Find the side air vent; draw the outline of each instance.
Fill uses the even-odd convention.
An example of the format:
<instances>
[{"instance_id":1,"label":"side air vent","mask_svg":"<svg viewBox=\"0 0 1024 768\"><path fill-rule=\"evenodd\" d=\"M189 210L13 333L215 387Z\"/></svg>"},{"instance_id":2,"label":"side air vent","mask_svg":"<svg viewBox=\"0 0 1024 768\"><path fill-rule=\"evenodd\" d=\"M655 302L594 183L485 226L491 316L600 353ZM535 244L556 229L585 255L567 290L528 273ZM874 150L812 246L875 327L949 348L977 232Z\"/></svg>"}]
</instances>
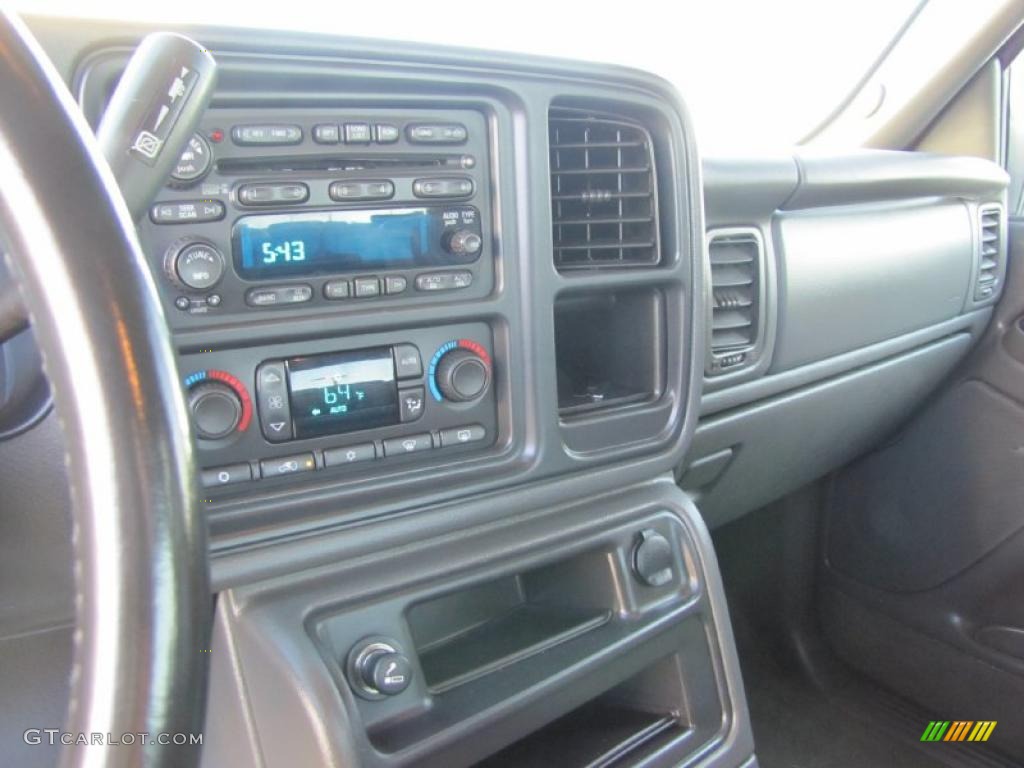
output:
<instances>
[{"instance_id":1,"label":"side air vent","mask_svg":"<svg viewBox=\"0 0 1024 768\"><path fill-rule=\"evenodd\" d=\"M998 206L986 206L979 209L979 247L978 270L974 299L979 302L987 299L997 292L1000 274L1002 247L1002 209Z\"/></svg>"},{"instance_id":2,"label":"side air vent","mask_svg":"<svg viewBox=\"0 0 1024 768\"><path fill-rule=\"evenodd\" d=\"M758 343L763 255L762 241L758 230L730 229L710 233L708 243L712 286L711 373L720 373L732 368L738 368L749 362L749 356Z\"/></svg>"},{"instance_id":3,"label":"side air vent","mask_svg":"<svg viewBox=\"0 0 1024 768\"><path fill-rule=\"evenodd\" d=\"M650 133L640 124L624 118L577 110L555 109L549 117L550 163L555 267L561 270L658 265L660 258L656 175Z\"/></svg>"}]
</instances>

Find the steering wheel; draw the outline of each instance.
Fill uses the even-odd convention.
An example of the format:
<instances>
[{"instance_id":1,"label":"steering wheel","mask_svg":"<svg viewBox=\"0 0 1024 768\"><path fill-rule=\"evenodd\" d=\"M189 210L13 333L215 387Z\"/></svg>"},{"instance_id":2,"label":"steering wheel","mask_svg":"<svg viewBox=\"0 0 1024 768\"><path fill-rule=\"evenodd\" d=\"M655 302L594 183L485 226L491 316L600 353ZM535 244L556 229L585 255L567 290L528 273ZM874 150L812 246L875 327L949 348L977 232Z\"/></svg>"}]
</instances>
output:
<instances>
[{"instance_id":1,"label":"steering wheel","mask_svg":"<svg viewBox=\"0 0 1024 768\"><path fill-rule=\"evenodd\" d=\"M18 19L0 13L0 227L44 359L66 443L71 488L76 617L70 703L64 732L76 743L63 749L61 764L67 768L113 768L123 766L195 766L200 752L194 738L203 726L211 613L205 524L199 513L189 426L167 326L125 202L89 128L51 62Z\"/></svg>"}]
</instances>

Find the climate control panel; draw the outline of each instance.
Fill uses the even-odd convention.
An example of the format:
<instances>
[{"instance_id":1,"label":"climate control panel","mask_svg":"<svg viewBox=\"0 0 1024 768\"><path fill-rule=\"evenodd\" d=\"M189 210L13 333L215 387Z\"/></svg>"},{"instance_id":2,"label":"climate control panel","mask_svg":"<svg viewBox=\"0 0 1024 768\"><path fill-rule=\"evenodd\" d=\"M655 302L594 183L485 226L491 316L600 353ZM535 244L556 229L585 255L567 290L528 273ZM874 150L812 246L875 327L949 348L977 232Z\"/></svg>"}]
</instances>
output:
<instances>
[{"instance_id":1,"label":"climate control panel","mask_svg":"<svg viewBox=\"0 0 1024 768\"><path fill-rule=\"evenodd\" d=\"M203 472L203 485L215 487L335 470L357 476L384 469L397 462L441 460L451 452L489 449L498 437L491 328L485 323L471 323L392 334L372 334L282 345L209 351L184 356L186 394Z\"/></svg>"}]
</instances>

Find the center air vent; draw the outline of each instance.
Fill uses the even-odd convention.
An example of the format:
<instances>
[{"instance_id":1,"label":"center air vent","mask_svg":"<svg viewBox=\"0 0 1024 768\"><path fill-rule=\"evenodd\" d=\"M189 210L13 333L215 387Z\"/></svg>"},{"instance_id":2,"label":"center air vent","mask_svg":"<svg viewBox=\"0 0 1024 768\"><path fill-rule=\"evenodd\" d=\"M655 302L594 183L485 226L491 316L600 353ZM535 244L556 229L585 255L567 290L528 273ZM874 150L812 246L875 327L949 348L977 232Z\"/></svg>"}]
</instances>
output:
<instances>
[{"instance_id":1,"label":"center air vent","mask_svg":"<svg viewBox=\"0 0 1024 768\"><path fill-rule=\"evenodd\" d=\"M998 206L988 206L979 209L979 229L980 233L979 246L978 271L974 299L980 301L987 299L997 292L1000 275L1001 252L1002 254L1001 231L1002 209Z\"/></svg>"},{"instance_id":2,"label":"center air vent","mask_svg":"<svg viewBox=\"0 0 1024 768\"><path fill-rule=\"evenodd\" d=\"M758 341L763 249L760 234L755 230L736 229L711 232L708 243L712 288L711 372L716 373L745 365Z\"/></svg>"},{"instance_id":3,"label":"center air vent","mask_svg":"<svg viewBox=\"0 0 1024 768\"><path fill-rule=\"evenodd\" d=\"M576 110L558 109L551 112L549 126L554 251L555 266L560 270L611 267L655 266L660 260L655 166L649 131L636 122L618 117Z\"/></svg>"}]
</instances>

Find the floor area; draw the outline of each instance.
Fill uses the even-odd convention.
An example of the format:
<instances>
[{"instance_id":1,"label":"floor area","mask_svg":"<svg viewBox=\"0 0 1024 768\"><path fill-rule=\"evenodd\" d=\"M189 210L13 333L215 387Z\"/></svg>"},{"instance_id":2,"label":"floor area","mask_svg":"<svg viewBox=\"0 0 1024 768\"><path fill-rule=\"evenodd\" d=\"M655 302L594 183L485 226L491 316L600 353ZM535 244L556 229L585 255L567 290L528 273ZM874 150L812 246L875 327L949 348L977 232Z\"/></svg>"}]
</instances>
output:
<instances>
[{"instance_id":1,"label":"floor area","mask_svg":"<svg viewBox=\"0 0 1024 768\"><path fill-rule=\"evenodd\" d=\"M765 509L712 533L728 600L750 714L760 768L1008 768L1020 765L992 750L965 743L921 743L920 738L932 717L919 707L882 688L848 667L835 656L817 625L814 564L817 554L812 532L800 533L803 528L814 528L808 518L793 517L792 510Z\"/></svg>"},{"instance_id":2,"label":"floor area","mask_svg":"<svg viewBox=\"0 0 1024 768\"><path fill-rule=\"evenodd\" d=\"M772 653L757 647L750 635L744 633L740 658L760 768L864 768L878 766L906 768L933 768L947 765L898 738L862 713L854 702L816 688L798 669L789 668ZM943 746L928 744L932 751Z\"/></svg>"}]
</instances>

